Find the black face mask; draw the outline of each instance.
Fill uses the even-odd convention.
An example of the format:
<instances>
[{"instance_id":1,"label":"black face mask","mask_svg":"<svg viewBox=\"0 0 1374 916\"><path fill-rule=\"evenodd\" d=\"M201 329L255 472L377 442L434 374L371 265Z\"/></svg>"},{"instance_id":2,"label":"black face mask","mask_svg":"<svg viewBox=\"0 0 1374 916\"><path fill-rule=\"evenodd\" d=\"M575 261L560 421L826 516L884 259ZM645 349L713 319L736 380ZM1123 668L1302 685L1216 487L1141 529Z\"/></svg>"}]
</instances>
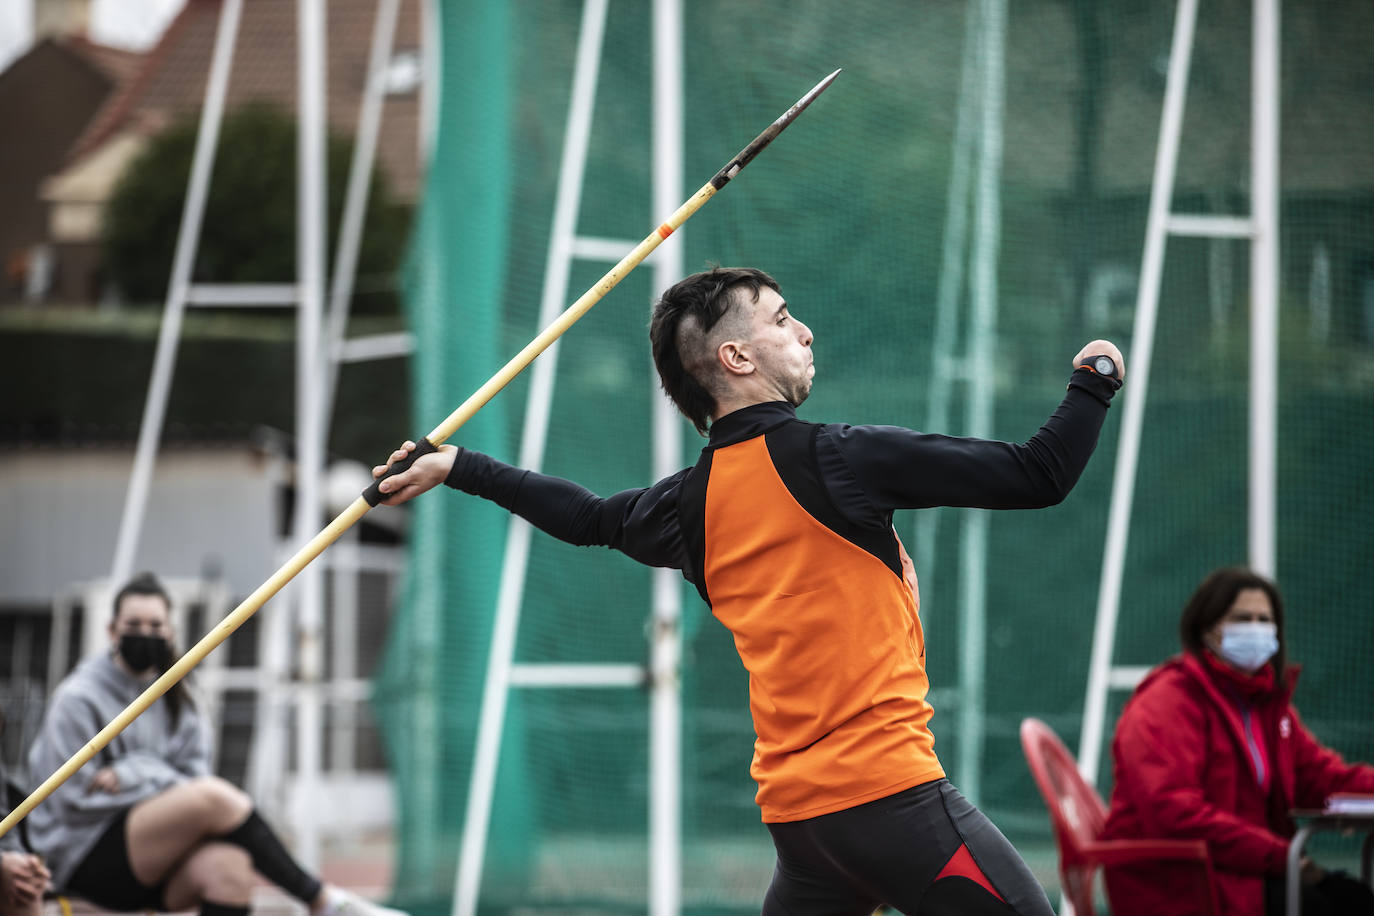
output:
<instances>
[{"instance_id":1,"label":"black face mask","mask_svg":"<svg viewBox=\"0 0 1374 916\"><path fill-rule=\"evenodd\" d=\"M155 667L161 672L171 665L171 647L167 640L159 636L155 636L131 633L125 633L119 639L118 652L130 669L141 674Z\"/></svg>"}]
</instances>

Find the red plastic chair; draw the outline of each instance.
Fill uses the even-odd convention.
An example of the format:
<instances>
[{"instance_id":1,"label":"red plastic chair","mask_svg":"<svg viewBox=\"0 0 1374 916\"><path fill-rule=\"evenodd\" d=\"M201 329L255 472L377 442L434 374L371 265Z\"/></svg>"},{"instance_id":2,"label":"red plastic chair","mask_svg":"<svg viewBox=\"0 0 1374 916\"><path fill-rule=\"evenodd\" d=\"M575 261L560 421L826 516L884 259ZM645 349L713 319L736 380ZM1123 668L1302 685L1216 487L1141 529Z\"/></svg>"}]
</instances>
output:
<instances>
[{"instance_id":1,"label":"red plastic chair","mask_svg":"<svg viewBox=\"0 0 1374 916\"><path fill-rule=\"evenodd\" d=\"M1166 860L1197 863L1199 879L1199 894L1203 899L1204 911L1210 915L1218 912L1212 867L1204 841L1158 839L1105 841L1100 839L1107 813L1106 807L1097 791L1081 777L1074 758L1050 727L1036 718L1027 718L1021 723L1020 739L1029 767L1049 810L1059 852L1059 870L1063 892L1073 908L1075 916L1094 916L1094 877L1099 867L1155 860Z\"/></svg>"}]
</instances>

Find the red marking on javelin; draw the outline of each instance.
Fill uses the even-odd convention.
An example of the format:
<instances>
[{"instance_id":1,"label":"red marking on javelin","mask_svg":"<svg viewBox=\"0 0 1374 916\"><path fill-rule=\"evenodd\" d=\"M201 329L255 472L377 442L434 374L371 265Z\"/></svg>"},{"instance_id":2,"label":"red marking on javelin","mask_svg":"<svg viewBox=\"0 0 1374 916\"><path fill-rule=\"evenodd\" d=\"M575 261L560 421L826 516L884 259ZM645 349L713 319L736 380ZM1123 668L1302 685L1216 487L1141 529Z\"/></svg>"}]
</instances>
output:
<instances>
[{"instance_id":1,"label":"red marking on javelin","mask_svg":"<svg viewBox=\"0 0 1374 916\"><path fill-rule=\"evenodd\" d=\"M675 230L665 222L658 227L657 232L661 239L667 239L670 234Z\"/></svg>"}]
</instances>

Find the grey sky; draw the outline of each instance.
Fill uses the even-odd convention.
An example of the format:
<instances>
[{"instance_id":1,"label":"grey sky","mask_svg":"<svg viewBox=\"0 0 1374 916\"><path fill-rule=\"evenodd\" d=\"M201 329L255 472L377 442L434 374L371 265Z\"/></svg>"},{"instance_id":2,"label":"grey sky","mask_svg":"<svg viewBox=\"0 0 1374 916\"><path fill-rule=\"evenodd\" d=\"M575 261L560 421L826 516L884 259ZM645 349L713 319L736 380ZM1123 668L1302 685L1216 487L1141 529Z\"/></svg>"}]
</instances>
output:
<instances>
[{"instance_id":1,"label":"grey sky","mask_svg":"<svg viewBox=\"0 0 1374 916\"><path fill-rule=\"evenodd\" d=\"M91 37L96 41L114 46L139 50L145 49L155 42L175 14L184 4L185 0L91 0ZM33 18L33 0L0 0L0 71L6 67L29 47L32 40Z\"/></svg>"}]
</instances>

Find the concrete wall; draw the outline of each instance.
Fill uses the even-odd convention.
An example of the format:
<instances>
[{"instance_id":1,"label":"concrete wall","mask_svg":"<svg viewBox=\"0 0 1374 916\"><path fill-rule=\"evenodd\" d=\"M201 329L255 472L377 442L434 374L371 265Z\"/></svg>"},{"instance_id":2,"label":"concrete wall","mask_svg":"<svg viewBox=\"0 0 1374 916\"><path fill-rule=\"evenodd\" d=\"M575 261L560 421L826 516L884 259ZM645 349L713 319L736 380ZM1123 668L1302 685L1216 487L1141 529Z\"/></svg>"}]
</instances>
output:
<instances>
[{"instance_id":1,"label":"concrete wall","mask_svg":"<svg viewBox=\"0 0 1374 916\"><path fill-rule=\"evenodd\" d=\"M47 604L59 588L104 577L109 573L132 464L132 447L67 449L37 448L0 453L0 604ZM158 458L135 569L150 569L166 577L198 577L210 563L221 570L232 594L250 593L276 569L275 546L278 540L277 491L284 472L278 459L243 445L218 448L182 448L164 452Z\"/></svg>"}]
</instances>

